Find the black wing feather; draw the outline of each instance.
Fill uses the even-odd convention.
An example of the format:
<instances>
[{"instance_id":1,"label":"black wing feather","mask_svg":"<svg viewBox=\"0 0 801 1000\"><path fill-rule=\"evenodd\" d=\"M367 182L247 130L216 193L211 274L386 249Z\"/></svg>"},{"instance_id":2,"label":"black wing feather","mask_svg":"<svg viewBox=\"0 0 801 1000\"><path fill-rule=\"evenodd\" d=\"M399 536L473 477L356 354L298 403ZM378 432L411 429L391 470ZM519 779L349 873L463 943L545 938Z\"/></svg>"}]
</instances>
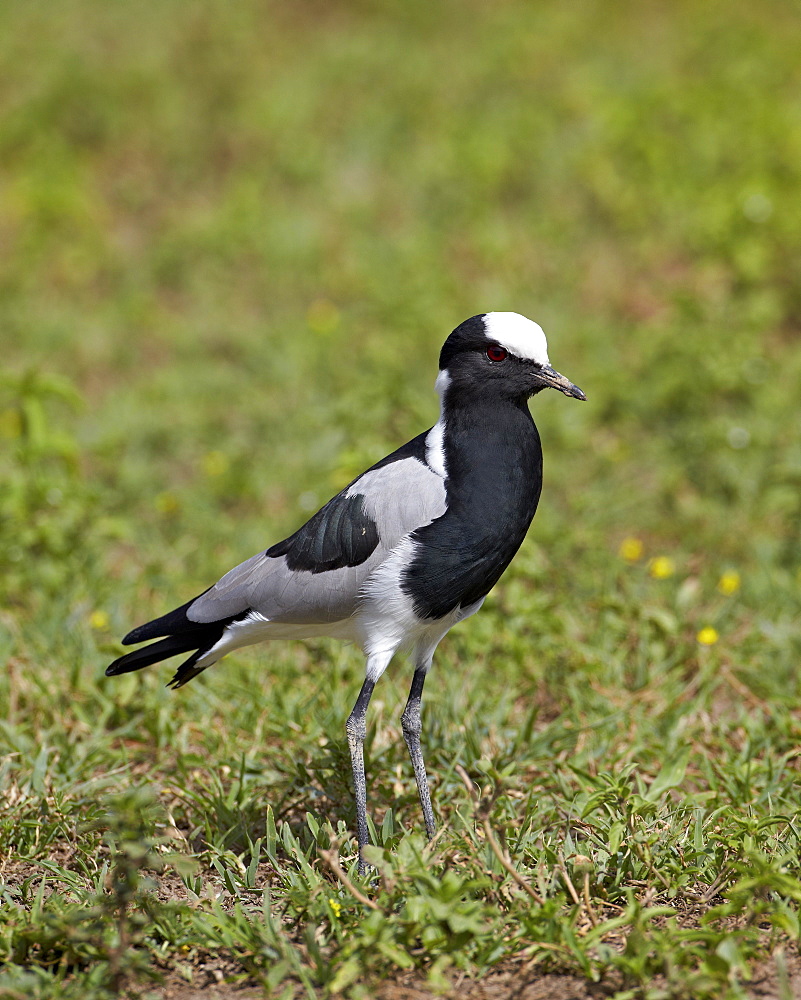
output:
<instances>
[{"instance_id":1,"label":"black wing feather","mask_svg":"<svg viewBox=\"0 0 801 1000\"><path fill-rule=\"evenodd\" d=\"M364 509L364 496L358 493L348 497L341 493L330 501L296 532L283 541L267 549L265 555L269 558L285 557L289 570L319 573L341 568L360 565L372 554L379 542L377 526Z\"/></svg>"},{"instance_id":2,"label":"black wing feather","mask_svg":"<svg viewBox=\"0 0 801 1000\"><path fill-rule=\"evenodd\" d=\"M347 497L350 488L357 487L360 476L330 501L291 536L267 549L264 556L271 558L286 556L289 569L317 573L360 565L374 552L379 542L377 526L364 509L364 496L357 492ZM367 473L411 457L425 463L427 430L369 468Z\"/></svg>"}]
</instances>

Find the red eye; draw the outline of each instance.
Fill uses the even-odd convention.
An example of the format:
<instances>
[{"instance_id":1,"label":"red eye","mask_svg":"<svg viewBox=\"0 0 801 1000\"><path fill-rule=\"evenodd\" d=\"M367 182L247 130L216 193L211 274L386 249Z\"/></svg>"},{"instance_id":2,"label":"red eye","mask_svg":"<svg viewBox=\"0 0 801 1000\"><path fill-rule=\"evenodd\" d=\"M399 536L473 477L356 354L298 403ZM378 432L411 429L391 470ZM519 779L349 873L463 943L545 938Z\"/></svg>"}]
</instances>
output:
<instances>
[{"instance_id":1,"label":"red eye","mask_svg":"<svg viewBox=\"0 0 801 1000\"><path fill-rule=\"evenodd\" d=\"M507 356L507 351L502 347L494 345L487 349L486 354L489 360L495 362L503 361Z\"/></svg>"}]
</instances>

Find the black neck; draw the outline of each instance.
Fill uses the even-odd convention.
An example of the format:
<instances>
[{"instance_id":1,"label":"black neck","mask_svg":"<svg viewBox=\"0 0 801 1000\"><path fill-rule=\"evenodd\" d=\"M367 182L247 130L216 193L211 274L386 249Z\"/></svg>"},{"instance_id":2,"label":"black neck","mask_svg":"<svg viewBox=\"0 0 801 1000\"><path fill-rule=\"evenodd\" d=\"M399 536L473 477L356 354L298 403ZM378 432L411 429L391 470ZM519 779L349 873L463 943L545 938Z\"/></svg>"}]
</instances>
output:
<instances>
[{"instance_id":1,"label":"black neck","mask_svg":"<svg viewBox=\"0 0 801 1000\"><path fill-rule=\"evenodd\" d=\"M487 515L511 517L516 522L525 521L524 534L534 514L541 489L542 455L539 436L525 399L513 400L470 401L467 405L452 402L446 394L443 408L446 479L449 506L485 507Z\"/></svg>"},{"instance_id":2,"label":"black neck","mask_svg":"<svg viewBox=\"0 0 801 1000\"><path fill-rule=\"evenodd\" d=\"M470 608L490 591L520 546L536 510L542 483L542 456L539 435L524 400L474 400L462 407L445 397L443 409L447 513L413 533L418 544L413 562L405 573L402 586L413 600L416 612L423 618L440 618L456 608Z\"/></svg>"}]
</instances>

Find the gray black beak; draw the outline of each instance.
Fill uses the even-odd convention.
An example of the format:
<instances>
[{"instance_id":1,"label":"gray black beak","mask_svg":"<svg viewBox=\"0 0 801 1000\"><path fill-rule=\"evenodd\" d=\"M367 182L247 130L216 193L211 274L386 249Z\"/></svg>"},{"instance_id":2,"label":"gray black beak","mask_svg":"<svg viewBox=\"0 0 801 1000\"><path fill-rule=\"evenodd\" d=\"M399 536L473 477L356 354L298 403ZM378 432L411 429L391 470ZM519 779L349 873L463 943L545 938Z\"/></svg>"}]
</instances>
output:
<instances>
[{"instance_id":1,"label":"gray black beak","mask_svg":"<svg viewBox=\"0 0 801 1000\"><path fill-rule=\"evenodd\" d=\"M547 386L554 388L567 395L580 400L586 400L586 395L579 387L572 383L564 376L549 366L542 366L536 370L535 375Z\"/></svg>"}]
</instances>

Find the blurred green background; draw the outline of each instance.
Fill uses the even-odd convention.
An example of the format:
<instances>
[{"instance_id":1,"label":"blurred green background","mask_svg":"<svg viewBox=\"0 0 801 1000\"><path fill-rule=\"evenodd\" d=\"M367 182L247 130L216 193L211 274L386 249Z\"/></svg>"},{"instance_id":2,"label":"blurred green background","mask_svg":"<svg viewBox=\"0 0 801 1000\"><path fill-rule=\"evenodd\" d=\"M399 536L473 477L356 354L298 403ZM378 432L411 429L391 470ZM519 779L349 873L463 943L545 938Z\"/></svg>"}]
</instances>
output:
<instances>
[{"instance_id":1,"label":"blurred green background","mask_svg":"<svg viewBox=\"0 0 801 1000\"><path fill-rule=\"evenodd\" d=\"M675 671L662 708L641 708L657 742L639 747L637 761L658 765L678 737L671 706L701 661L721 667L774 714L799 708L801 459L801 71L798 4L784 0L692 0L621 2L340 2L7 0L0 7L0 644L10 772L24 782L42 745L59 746L61 777L114 766L124 732L126 760L162 767L161 750L181 730L183 752L261 754L233 707L247 691L283 764L341 726L359 684L360 657L325 643L269 647L235 656L176 697L163 691L164 670L107 683L101 674L122 633L198 593L232 565L291 531L353 475L436 420L435 372L439 346L453 326L476 312L515 309L544 325L553 363L586 391L586 405L546 392L533 403L547 463L543 499L527 545L483 612L447 641L430 686L441 754L462 745L453 723L467 708L488 664L505 686L495 729L475 738L498 748L533 702L592 727L620 692L631 702ZM608 766L634 753L598 735L582 745ZM300 700L288 747L281 698L288 677ZM408 680L398 667L384 689L394 714ZM417 823L413 793L407 788L401 815ZM793 721L778 740L787 749L800 737Z\"/></svg>"},{"instance_id":2,"label":"blurred green background","mask_svg":"<svg viewBox=\"0 0 801 1000\"><path fill-rule=\"evenodd\" d=\"M801 463L798 236L801 220L801 71L792 57L799 24L795 4L697 3L455 4L65 3L8 3L0 10L2 335L4 347L3 500L4 577L15 606L71 592L113 609L136 580L147 579L154 558L200 582L287 530L359 469L436 418L432 383L439 343L456 323L479 310L514 309L538 319L550 335L553 361L588 391L586 408L540 397L535 408L545 442L548 479L535 538L570 550L570 573L579 574L633 531L707 562L772 559L796 567ZM37 492L9 465L26 447ZM98 577L87 577L86 560L95 555L104 565ZM42 403L44 428L30 415L33 399Z\"/></svg>"},{"instance_id":3,"label":"blurred green background","mask_svg":"<svg viewBox=\"0 0 801 1000\"><path fill-rule=\"evenodd\" d=\"M550 335L552 357L591 397L585 408L542 397L535 406L545 441L548 480L536 536L588 554L570 567L574 574L632 530L705 560L775 558L795 566L801 456L797 403L800 365L798 254L801 126L796 5L730 3L423 4L65 3L7 3L0 9L2 336L4 346L3 475L3 575L26 605L69 587L106 607L146 573L155 555L199 581L297 524L299 506L309 512L354 472L436 418L433 378L439 344L455 323L480 310L513 309L538 319ZM11 460L28 443L34 480L48 463L61 467L66 436L74 441L63 484L24 493ZM95 553L125 585L108 587L86 576L85 560ZM19 414L19 397L43 401L48 430ZM84 401L76 411L60 390L68 380ZM103 533L134 546L119 553Z\"/></svg>"}]
</instances>

